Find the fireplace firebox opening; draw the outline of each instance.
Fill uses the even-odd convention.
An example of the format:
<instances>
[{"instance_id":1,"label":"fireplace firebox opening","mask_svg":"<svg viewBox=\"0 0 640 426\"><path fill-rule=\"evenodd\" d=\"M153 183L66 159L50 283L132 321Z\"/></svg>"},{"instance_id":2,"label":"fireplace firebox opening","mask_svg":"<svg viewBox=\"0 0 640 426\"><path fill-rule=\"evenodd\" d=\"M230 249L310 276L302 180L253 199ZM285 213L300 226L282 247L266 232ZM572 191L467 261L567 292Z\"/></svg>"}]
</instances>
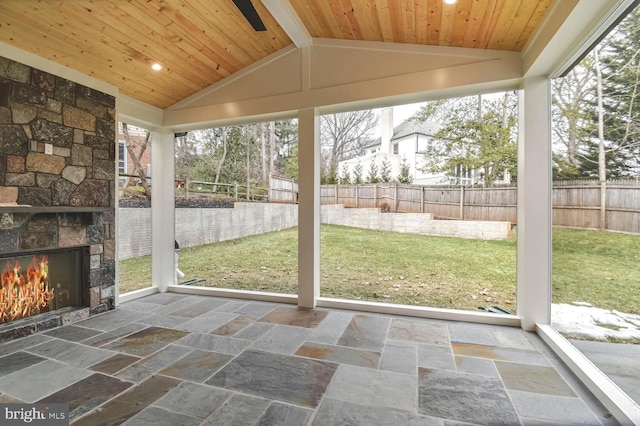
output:
<instances>
[{"instance_id":1,"label":"fireplace firebox opening","mask_svg":"<svg viewBox=\"0 0 640 426\"><path fill-rule=\"evenodd\" d=\"M0 255L0 325L41 314L65 308L83 306L82 290L83 286L83 252L86 248L79 248L44 250Z\"/></svg>"}]
</instances>

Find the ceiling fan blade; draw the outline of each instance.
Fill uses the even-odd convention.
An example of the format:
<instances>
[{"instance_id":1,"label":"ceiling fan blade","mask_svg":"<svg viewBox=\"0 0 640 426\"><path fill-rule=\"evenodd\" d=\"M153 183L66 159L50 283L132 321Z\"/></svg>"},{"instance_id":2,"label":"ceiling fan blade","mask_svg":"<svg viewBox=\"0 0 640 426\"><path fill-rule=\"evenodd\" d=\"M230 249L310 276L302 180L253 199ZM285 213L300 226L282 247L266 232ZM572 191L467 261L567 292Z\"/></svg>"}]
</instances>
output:
<instances>
[{"instance_id":1,"label":"ceiling fan blade","mask_svg":"<svg viewBox=\"0 0 640 426\"><path fill-rule=\"evenodd\" d=\"M266 31L266 28L255 8L252 4L250 0L233 0L234 3L247 20L251 25L255 31Z\"/></svg>"}]
</instances>

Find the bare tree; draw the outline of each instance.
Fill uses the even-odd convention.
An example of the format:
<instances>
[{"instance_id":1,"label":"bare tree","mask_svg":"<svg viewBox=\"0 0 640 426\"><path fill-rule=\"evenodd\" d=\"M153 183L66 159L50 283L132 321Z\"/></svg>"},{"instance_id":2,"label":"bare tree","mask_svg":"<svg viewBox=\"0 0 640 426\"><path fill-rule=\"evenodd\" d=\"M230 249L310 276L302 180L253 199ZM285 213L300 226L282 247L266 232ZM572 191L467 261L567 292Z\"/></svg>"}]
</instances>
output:
<instances>
[{"instance_id":1,"label":"bare tree","mask_svg":"<svg viewBox=\"0 0 640 426\"><path fill-rule=\"evenodd\" d=\"M374 129L378 126L378 116L371 110L362 110L342 113L326 115L321 116L321 145L326 148L326 157L327 163L325 167L328 170L336 170L339 161L363 154L365 146L371 141Z\"/></svg>"},{"instance_id":2,"label":"bare tree","mask_svg":"<svg viewBox=\"0 0 640 426\"><path fill-rule=\"evenodd\" d=\"M131 173L137 175L140 182L148 199L151 199L151 191L147 181L146 171L140 166L140 161L144 153L149 146L151 133L147 131L144 141L133 141L130 136L127 123L122 122L122 129L125 140L125 146L130 159L131 159L134 167L134 173ZM130 179L127 179L124 188L126 190L130 183Z\"/></svg>"}]
</instances>

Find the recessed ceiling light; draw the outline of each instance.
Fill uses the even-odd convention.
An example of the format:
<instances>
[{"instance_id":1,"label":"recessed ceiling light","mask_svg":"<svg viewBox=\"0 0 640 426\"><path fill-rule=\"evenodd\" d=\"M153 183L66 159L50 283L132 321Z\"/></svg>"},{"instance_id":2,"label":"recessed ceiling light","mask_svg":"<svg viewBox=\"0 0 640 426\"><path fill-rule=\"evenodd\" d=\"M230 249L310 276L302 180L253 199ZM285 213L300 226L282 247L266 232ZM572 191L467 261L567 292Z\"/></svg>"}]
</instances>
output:
<instances>
[{"instance_id":1,"label":"recessed ceiling light","mask_svg":"<svg viewBox=\"0 0 640 426\"><path fill-rule=\"evenodd\" d=\"M456 0L443 0L444 3L450 5L452 5L456 3L458 1Z\"/></svg>"},{"instance_id":2,"label":"recessed ceiling light","mask_svg":"<svg viewBox=\"0 0 640 426\"><path fill-rule=\"evenodd\" d=\"M151 68L156 71L160 71L162 68L162 67L159 63L155 63L151 65Z\"/></svg>"}]
</instances>

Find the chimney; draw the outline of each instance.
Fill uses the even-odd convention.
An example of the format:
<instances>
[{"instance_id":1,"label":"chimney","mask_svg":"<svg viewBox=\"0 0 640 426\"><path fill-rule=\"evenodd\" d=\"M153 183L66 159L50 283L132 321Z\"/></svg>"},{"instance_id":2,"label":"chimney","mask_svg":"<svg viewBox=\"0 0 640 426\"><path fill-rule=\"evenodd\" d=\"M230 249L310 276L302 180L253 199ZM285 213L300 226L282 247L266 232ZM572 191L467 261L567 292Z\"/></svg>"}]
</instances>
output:
<instances>
[{"instance_id":1,"label":"chimney","mask_svg":"<svg viewBox=\"0 0 640 426\"><path fill-rule=\"evenodd\" d=\"M380 124L381 122L381 148L380 150L382 154L388 154L392 153L391 140L393 136L393 108L389 107L382 110L381 115Z\"/></svg>"}]
</instances>

